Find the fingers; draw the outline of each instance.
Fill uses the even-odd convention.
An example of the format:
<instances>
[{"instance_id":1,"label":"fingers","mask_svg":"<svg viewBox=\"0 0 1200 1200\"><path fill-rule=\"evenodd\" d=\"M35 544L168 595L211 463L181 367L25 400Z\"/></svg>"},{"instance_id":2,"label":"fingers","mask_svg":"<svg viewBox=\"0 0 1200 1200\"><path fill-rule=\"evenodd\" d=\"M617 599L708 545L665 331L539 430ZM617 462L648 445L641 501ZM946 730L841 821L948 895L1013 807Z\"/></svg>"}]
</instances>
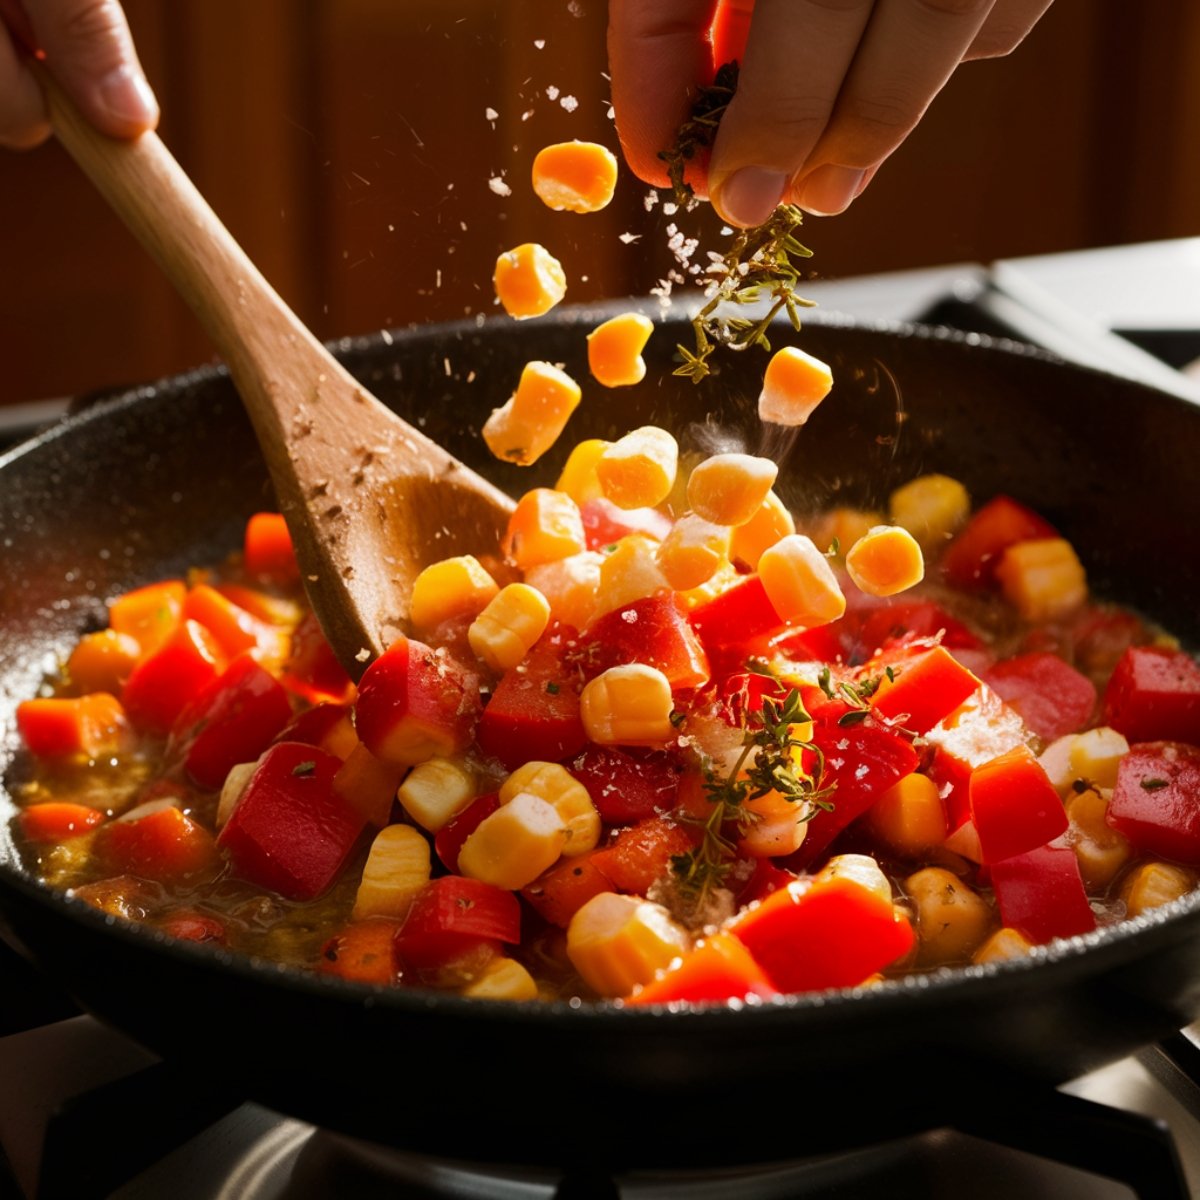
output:
<instances>
[{"instance_id":1,"label":"fingers","mask_svg":"<svg viewBox=\"0 0 1200 1200\"><path fill-rule=\"evenodd\" d=\"M996 0L994 7L970 46L965 57L965 61L985 58L1002 57L1012 52L1028 34L1050 5L1053 0Z\"/></svg>"},{"instance_id":2,"label":"fingers","mask_svg":"<svg viewBox=\"0 0 1200 1200\"><path fill-rule=\"evenodd\" d=\"M0 145L10 149L29 149L45 140L50 131L40 90L31 75L22 66L16 48L4 27L0 24Z\"/></svg>"},{"instance_id":3,"label":"fingers","mask_svg":"<svg viewBox=\"0 0 1200 1200\"><path fill-rule=\"evenodd\" d=\"M707 38L717 0L610 0L608 42L613 104L618 132L628 164L640 178L659 187L667 182L666 172L658 154L674 145L677 130L689 115L696 89L710 80L712 72L711 48Z\"/></svg>"}]
</instances>

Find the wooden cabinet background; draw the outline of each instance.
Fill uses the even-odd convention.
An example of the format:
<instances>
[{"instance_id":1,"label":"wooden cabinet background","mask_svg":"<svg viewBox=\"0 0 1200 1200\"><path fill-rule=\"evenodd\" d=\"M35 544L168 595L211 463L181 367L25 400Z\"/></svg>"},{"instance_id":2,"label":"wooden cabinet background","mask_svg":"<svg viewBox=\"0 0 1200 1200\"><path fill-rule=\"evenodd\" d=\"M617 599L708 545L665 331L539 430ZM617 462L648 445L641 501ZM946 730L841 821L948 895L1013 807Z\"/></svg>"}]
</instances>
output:
<instances>
[{"instance_id":1,"label":"wooden cabinet background","mask_svg":"<svg viewBox=\"0 0 1200 1200\"><path fill-rule=\"evenodd\" d=\"M528 166L541 144L574 136L616 144L608 110L604 46L605 4L595 0L126 0L143 61L163 105L162 135L238 238L304 320L323 338L492 310L491 270L500 249L536 237L560 254L571 278L570 300L645 292L669 266L661 208L645 211L646 187L626 174L611 208L588 218L547 212L528 191ZM971 65L958 72L916 133L846 215L806 223L814 270L825 278L1200 233L1200 6L1193 0L1058 0L1026 44L1010 58ZM16 402L149 379L209 360L213 352L193 319L57 146L47 145L27 155L0 154L0 402ZM512 195L495 194L490 179L503 179Z\"/></svg>"}]
</instances>

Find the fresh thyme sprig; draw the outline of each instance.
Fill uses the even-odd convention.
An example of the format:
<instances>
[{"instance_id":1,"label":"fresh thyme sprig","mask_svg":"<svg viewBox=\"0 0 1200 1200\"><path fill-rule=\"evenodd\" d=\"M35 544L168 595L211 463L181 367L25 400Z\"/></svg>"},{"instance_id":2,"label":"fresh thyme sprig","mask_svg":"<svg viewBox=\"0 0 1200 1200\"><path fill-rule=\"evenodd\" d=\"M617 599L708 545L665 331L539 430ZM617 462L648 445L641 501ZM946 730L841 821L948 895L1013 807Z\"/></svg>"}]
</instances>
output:
<instances>
[{"instance_id":1,"label":"fresh thyme sprig","mask_svg":"<svg viewBox=\"0 0 1200 1200\"><path fill-rule=\"evenodd\" d=\"M712 84L700 90L689 117L678 130L675 145L669 150L660 151L658 157L665 163L676 203L683 207L690 207L694 201L694 191L685 178L687 166L699 151L711 147L720 121L736 90L739 73L739 63L729 61L717 70Z\"/></svg>"}]
</instances>

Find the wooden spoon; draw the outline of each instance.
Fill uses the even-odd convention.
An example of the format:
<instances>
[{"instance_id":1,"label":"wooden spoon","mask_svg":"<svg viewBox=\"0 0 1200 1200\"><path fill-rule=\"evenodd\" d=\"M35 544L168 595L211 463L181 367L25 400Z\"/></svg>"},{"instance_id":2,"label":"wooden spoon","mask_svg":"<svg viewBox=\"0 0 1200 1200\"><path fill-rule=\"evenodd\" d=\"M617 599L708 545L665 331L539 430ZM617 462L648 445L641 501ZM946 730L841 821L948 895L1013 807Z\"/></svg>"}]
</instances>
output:
<instances>
[{"instance_id":1,"label":"wooden spoon","mask_svg":"<svg viewBox=\"0 0 1200 1200\"><path fill-rule=\"evenodd\" d=\"M252 421L294 543L309 599L332 648L354 679L407 627L412 581L429 562L495 544L513 508L511 499L385 407L347 372L282 301L225 228L156 134L150 132L130 142L108 138L86 121L64 92L38 67L54 130L59 140L158 263L203 324L224 359Z\"/></svg>"}]
</instances>

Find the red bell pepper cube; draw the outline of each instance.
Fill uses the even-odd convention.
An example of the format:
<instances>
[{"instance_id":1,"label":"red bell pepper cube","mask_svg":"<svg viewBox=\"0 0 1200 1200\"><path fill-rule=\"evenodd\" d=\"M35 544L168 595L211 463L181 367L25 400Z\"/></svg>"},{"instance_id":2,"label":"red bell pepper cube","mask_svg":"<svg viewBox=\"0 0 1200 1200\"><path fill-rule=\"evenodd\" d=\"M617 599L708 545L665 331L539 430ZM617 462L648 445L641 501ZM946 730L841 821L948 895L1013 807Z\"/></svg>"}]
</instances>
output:
<instances>
[{"instance_id":1,"label":"red bell pepper cube","mask_svg":"<svg viewBox=\"0 0 1200 1200\"><path fill-rule=\"evenodd\" d=\"M334 792L333 781L342 764L340 760L313 746L281 742L265 752L218 838L218 845L226 850L238 877L297 901L311 899L329 889L347 863L364 828L364 817Z\"/></svg>"},{"instance_id":2,"label":"red bell pepper cube","mask_svg":"<svg viewBox=\"0 0 1200 1200\"><path fill-rule=\"evenodd\" d=\"M169 580L145 586L124 594L109 604L109 627L119 633L133 637L138 642L142 656L152 654L180 624L187 588L182 580Z\"/></svg>"},{"instance_id":3,"label":"red bell pepper cube","mask_svg":"<svg viewBox=\"0 0 1200 1200\"><path fill-rule=\"evenodd\" d=\"M354 683L337 659L314 615L307 612L292 634L290 655L283 669L281 680L287 688L313 704L324 702L345 703L353 698L355 690Z\"/></svg>"},{"instance_id":4,"label":"red bell pepper cube","mask_svg":"<svg viewBox=\"0 0 1200 1200\"><path fill-rule=\"evenodd\" d=\"M914 936L911 926L889 900L846 876L835 876L807 886L798 882L773 893L758 906L738 918L729 931L745 944L774 987L783 992L802 992L856 986L877 971L903 957L913 946Z\"/></svg>"},{"instance_id":5,"label":"red bell pepper cube","mask_svg":"<svg viewBox=\"0 0 1200 1200\"><path fill-rule=\"evenodd\" d=\"M585 854L563 860L521 890L521 895L545 921L565 929L576 912L589 900L599 894L616 890L615 886L602 867L605 851L592 851Z\"/></svg>"},{"instance_id":6,"label":"red bell pepper cube","mask_svg":"<svg viewBox=\"0 0 1200 1200\"><path fill-rule=\"evenodd\" d=\"M1154 741L1178 741L1200 746L1200 667L1187 652L1151 647L1130 647L1118 662L1104 693L1103 708L1105 722L1122 733L1131 743Z\"/></svg>"},{"instance_id":7,"label":"red bell pepper cube","mask_svg":"<svg viewBox=\"0 0 1200 1200\"><path fill-rule=\"evenodd\" d=\"M485 818L495 812L500 806L498 793L494 792L480 796L437 831L434 841L435 851L447 870L453 873L458 871L458 856L465 841L475 831Z\"/></svg>"},{"instance_id":8,"label":"red bell pepper cube","mask_svg":"<svg viewBox=\"0 0 1200 1200\"><path fill-rule=\"evenodd\" d=\"M730 934L718 933L701 941L675 965L624 1001L625 1006L639 1006L685 1002L694 1004L726 1002L751 996L768 998L779 993L742 942Z\"/></svg>"},{"instance_id":9,"label":"red bell pepper cube","mask_svg":"<svg viewBox=\"0 0 1200 1200\"><path fill-rule=\"evenodd\" d=\"M299 583L300 575L292 540L284 518L280 513L263 513L252 514L247 523L244 538L243 565L249 574L274 583L289 586Z\"/></svg>"},{"instance_id":10,"label":"red bell pepper cube","mask_svg":"<svg viewBox=\"0 0 1200 1200\"><path fill-rule=\"evenodd\" d=\"M303 612L297 601L256 588L230 583L219 583L214 586L218 593L265 624L283 628L290 631L298 625Z\"/></svg>"},{"instance_id":11,"label":"red bell pepper cube","mask_svg":"<svg viewBox=\"0 0 1200 1200\"><path fill-rule=\"evenodd\" d=\"M395 953L395 938L403 924L400 920L375 917L350 923L324 944L317 967L319 973L365 984L388 985L398 982L399 973Z\"/></svg>"},{"instance_id":12,"label":"red bell pepper cube","mask_svg":"<svg viewBox=\"0 0 1200 1200\"><path fill-rule=\"evenodd\" d=\"M41 844L54 844L85 834L105 821L105 813L85 805L61 801L48 801L35 804L21 810L19 814L20 827L25 838L31 842Z\"/></svg>"},{"instance_id":13,"label":"red bell pepper cube","mask_svg":"<svg viewBox=\"0 0 1200 1200\"><path fill-rule=\"evenodd\" d=\"M900 601L882 604L864 613L853 641L853 661L866 662L882 652L886 656L889 644L899 642L907 644L917 639L940 638L940 643L950 649L977 649L983 643L967 626L930 601Z\"/></svg>"},{"instance_id":14,"label":"red bell pepper cube","mask_svg":"<svg viewBox=\"0 0 1200 1200\"><path fill-rule=\"evenodd\" d=\"M481 707L477 678L459 667L447 654L434 650L421 642L402 636L369 666L361 679L356 704L356 728L359 738L371 753L390 766L412 765L436 756L449 756L465 750L472 742Z\"/></svg>"},{"instance_id":15,"label":"red bell pepper cube","mask_svg":"<svg viewBox=\"0 0 1200 1200\"><path fill-rule=\"evenodd\" d=\"M99 828L93 848L93 856L109 871L129 874L145 879L163 883L182 880L210 872L218 866L219 858L211 833L167 800L158 800L141 805Z\"/></svg>"},{"instance_id":16,"label":"red bell pepper cube","mask_svg":"<svg viewBox=\"0 0 1200 1200\"><path fill-rule=\"evenodd\" d=\"M797 880L797 874L778 866L770 858L756 858L753 871L743 888L737 894L738 903L742 908L755 901L760 901Z\"/></svg>"},{"instance_id":17,"label":"red bell pepper cube","mask_svg":"<svg viewBox=\"0 0 1200 1200\"><path fill-rule=\"evenodd\" d=\"M172 729L167 757L181 761L189 777L201 788L220 789L231 767L256 760L288 722L292 714L291 702L286 691L276 679L249 655L240 655L224 672L193 699L178 717Z\"/></svg>"},{"instance_id":18,"label":"red bell pepper cube","mask_svg":"<svg viewBox=\"0 0 1200 1200\"><path fill-rule=\"evenodd\" d=\"M680 767L663 752L650 751L642 753L592 745L566 764L572 775L583 784L605 823L616 826L626 826L669 812L674 808L679 789Z\"/></svg>"},{"instance_id":19,"label":"red bell pepper cube","mask_svg":"<svg viewBox=\"0 0 1200 1200\"><path fill-rule=\"evenodd\" d=\"M1043 846L1066 831L1069 823L1062 801L1042 766L1027 746L1021 745L977 767L970 776L968 793L971 816L978 835L983 864L990 864Z\"/></svg>"},{"instance_id":20,"label":"red bell pepper cube","mask_svg":"<svg viewBox=\"0 0 1200 1200\"><path fill-rule=\"evenodd\" d=\"M1022 541L1058 537L1058 531L1041 516L1007 496L999 495L980 508L948 546L941 562L942 572L952 585L966 590L987 588L995 583L995 569L1004 551L1010 546Z\"/></svg>"},{"instance_id":21,"label":"red bell pepper cube","mask_svg":"<svg viewBox=\"0 0 1200 1200\"><path fill-rule=\"evenodd\" d=\"M759 577L755 574L739 580L713 598L693 610L690 617L693 626L706 648L747 643L778 633L788 627L772 604Z\"/></svg>"},{"instance_id":22,"label":"red bell pepper cube","mask_svg":"<svg viewBox=\"0 0 1200 1200\"><path fill-rule=\"evenodd\" d=\"M871 708L877 716L893 721L919 735L925 734L967 700L980 687L980 680L956 660L944 647L938 646L906 664L890 679L885 675L871 699Z\"/></svg>"},{"instance_id":23,"label":"red bell pepper cube","mask_svg":"<svg viewBox=\"0 0 1200 1200\"><path fill-rule=\"evenodd\" d=\"M167 734L188 704L219 677L226 665L226 658L213 636L204 626L193 620L184 620L151 655L141 661L130 676L123 693L125 707L134 724L153 733Z\"/></svg>"},{"instance_id":24,"label":"red bell pepper cube","mask_svg":"<svg viewBox=\"0 0 1200 1200\"><path fill-rule=\"evenodd\" d=\"M1095 928L1096 920L1087 898L1075 853L1071 847L1058 842L994 863L991 868L992 882L1004 925L1015 928L1036 944L1048 942L1057 937L1070 937L1088 932Z\"/></svg>"},{"instance_id":25,"label":"red bell pepper cube","mask_svg":"<svg viewBox=\"0 0 1200 1200\"><path fill-rule=\"evenodd\" d=\"M286 656L288 644L287 635L281 630L260 620L214 588L203 583L192 588L188 593L183 606L183 618L198 621L213 635L225 656L231 659L245 651L277 662Z\"/></svg>"},{"instance_id":26,"label":"red bell pepper cube","mask_svg":"<svg viewBox=\"0 0 1200 1200\"><path fill-rule=\"evenodd\" d=\"M215 916L192 909L179 909L165 915L156 922L157 926L170 936L180 940L202 943L224 944L226 937L226 928L224 923Z\"/></svg>"},{"instance_id":27,"label":"red bell pepper cube","mask_svg":"<svg viewBox=\"0 0 1200 1200\"><path fill-rule=\"evenodd\" d=\"M1164 741L1135 744L1121 759L1107 814L1108 823L1125 836L1140 852L1193 865L1200 865L1200 748L1188 744Z\"/></svg>"},{"instance_id":28,"label":"red bell pepper cube","mask_svg":"<svg viewBox=\"0 0 1200 1200\"><path fill-rule=\"evenodd\" d=\"M596 551L608 546L633 533L645 533L659 540L664 539L672 526L672 522L665 514L654 508L622 509L602 496L585 502L579 507L585 536L586 549Z\"/></svg>"},{"instance_id":29,"label":"red bell pepper cube","mask_svg":"<svg viewBox=\"0 0 1200 1200\"><path fill-rule=\"evenodd\" d=\"M117 754L132 748L133 735L123 704L108 693L93 693L85 696L72 698L46 698L23 701L16 709L17 728L29 751L40 758L58 758L81 755L90 759Z\"/></svg>"},{"instance_id":30,"label":"red bell pepper cube","mask_svg":"<svg viewBox=\"0 0 1200 1200\"><path fill-rule=\"evenodd\" d=\"M703 646L689 622L685 604L674 592L666 592L637 600L600 616L582 632L580 642L589 674L595 675L608 668L633 663L641 663L658 669L667 677L673 690L701 688L710 679L710 668Z\"/></svg>"},{"instance_id":31,"label":"red bell pepper cube","mask_svg":"<svg viewBox=\"0 0 1200 1200\"><path fill-rule=\"evenodd\" d=\"M851 662L853 655L848 643L853 643L852 625L845 616L828 624L811 629L782 634L772 642L771 651L796 663L809 662L836 663Z\"/></svg>"},{"instance_id":32,"label":"red bell pepper cube","mask_svg":"<svg viewBox=\"0 0 1200 1200\"><path fill-rule=\"evenodd\" d=\"M416 896L394 944L397 956L406 967L418 970L428 970L452 960L468 950L480 940L492 940L512 944L520 942L520 904L513 893L488 883L456 875L447 875L431 881Z\"/></svg>"},{"instance_id":33,"label":"red bell pepper cube","mask_svg":"<svg viewBox=\"0 0 1200 1200\"><path fill-rule=\"evenodd\" d=\"M1022 717L1028 727L1047 742L1088 727L1096 706L1096 688L1089 679L1053 653L1028 653L1004 660L990 667L982 679Z\"/></svg>"},{"instance_id":34,"label":"red bell pepper cube","mask_svg":"<svg viewBox=\"0 0 1200 1200\"><path fill-rule=\"evenodd\" d=\"M596 853L593 859L595 866L612 881L613 890L645 896L653 884L670 873L672 859L693 849L698 839L698 831L693 827L677 823L669 817L654 817L621 831L612 843Z\"/></svg>"},{"instance_id":35,"label":"red bell pepper cube","mask_svg":"<svg viewBox=\"0 0 1200 1200\"><path fill-rule=\"evenodd\" d=\"M574 629L553 623L530 651L522 663L501 678L479 720L477 740L481 751L497 759L510 771L529 761L560 761L579 753L588 742L580 714L580 699L582 656Z\"/></svg>"}]
</instances>

